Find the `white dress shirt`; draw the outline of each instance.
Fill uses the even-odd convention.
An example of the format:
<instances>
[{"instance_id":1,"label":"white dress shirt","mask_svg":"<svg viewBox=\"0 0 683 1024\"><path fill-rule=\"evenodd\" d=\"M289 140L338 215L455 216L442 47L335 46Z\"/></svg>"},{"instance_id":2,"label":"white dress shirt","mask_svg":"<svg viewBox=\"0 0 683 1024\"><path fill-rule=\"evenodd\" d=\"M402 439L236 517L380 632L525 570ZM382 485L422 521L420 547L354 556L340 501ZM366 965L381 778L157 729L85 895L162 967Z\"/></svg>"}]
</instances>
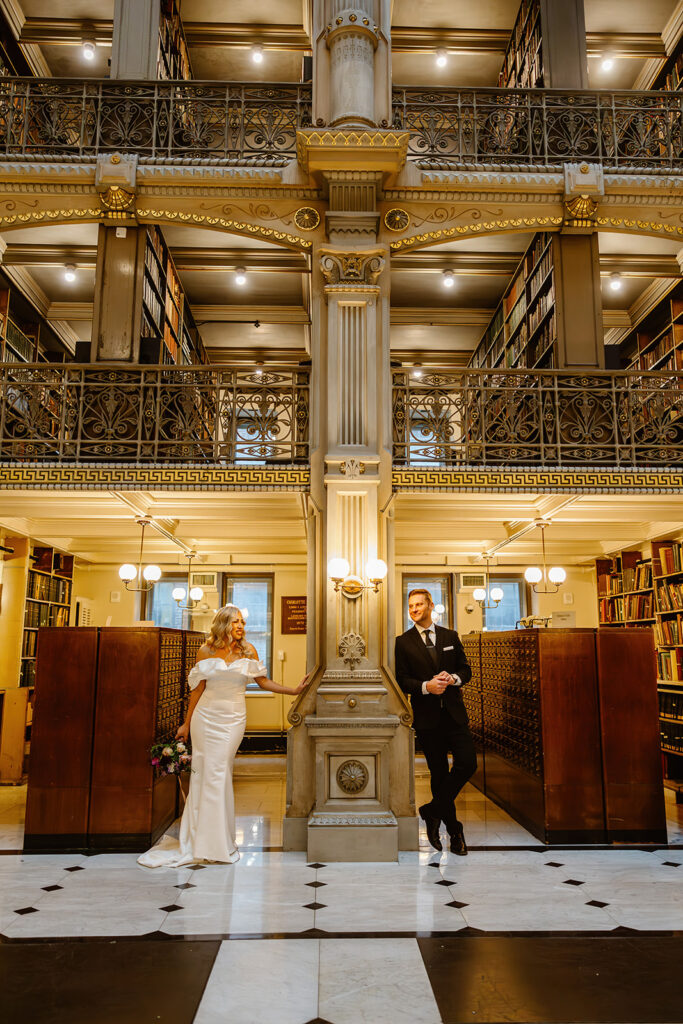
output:
<instances>
[{"instance_id":1,"label":"white dress shirt","mask_svg":"<svg viewBox=\"0 0 683 1024\"><path fill-rule=\"evenodd\" d=\"M433 622L429 627L424 627L416 623L414 623L420 635L423 643L425 643L425 634L429 634L433 645L436 647L436 637L435 626ZM456 686L461 686L462 684L460 677L456 675L451 675L451 678ZM427 683L430 681L423 681L422 686L422 694L428 694Z\"/></svg>"}]
</instances>

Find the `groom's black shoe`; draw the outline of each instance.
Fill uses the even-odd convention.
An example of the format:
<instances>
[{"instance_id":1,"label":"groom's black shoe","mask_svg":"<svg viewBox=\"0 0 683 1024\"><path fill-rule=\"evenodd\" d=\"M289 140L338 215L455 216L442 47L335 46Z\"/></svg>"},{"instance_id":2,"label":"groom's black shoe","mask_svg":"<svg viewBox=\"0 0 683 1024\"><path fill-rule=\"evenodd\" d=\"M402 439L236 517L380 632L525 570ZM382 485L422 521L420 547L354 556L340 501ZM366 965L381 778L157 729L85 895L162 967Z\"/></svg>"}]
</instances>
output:
<instances>
[{"instance_id":1,"label":"groom's black shoe","mask_svg":"<svg viewBox=\"0 0 683 1024\"><path fill-rule=\"evenodd\" d=\"M451 852L459 856L465 856L468 854L468 850L464 835L463 825L459 821L455 827L454 832L450 834L450 844Z\"/></svg>"},{"instance_id":2,"label":"groom's black shoe","mask_svg":"<svg viewBox=\"0 0 683 1024\"><path fill-rule=\"evenodd\" d=\"M438 851L442 851L442 844L439 835L440 819L436 817L424 813L423 808L420 808L420 815L425 823L426 830L428 839L433 848Z\"/></svg>"}]
</instances>

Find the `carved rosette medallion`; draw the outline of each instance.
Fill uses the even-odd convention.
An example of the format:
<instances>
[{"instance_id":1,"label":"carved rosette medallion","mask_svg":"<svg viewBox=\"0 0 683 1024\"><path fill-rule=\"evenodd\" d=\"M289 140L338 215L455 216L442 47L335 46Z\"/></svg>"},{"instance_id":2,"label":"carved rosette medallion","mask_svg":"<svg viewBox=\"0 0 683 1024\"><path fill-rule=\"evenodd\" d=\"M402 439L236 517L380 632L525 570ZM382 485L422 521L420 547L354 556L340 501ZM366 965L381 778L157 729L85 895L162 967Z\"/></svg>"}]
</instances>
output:
<instances>
[{"instance_id":1,"label":"carved rosette medallion","mask_svg":"<svg viewBox=\"0 0 683 1024\"><path fill-rule=\"evenodd\" d=\"M307 231L311 231L318 227L320 220L320 215L316 209L312 207L301 207L295 212L294 217L295 224L300 230Z\"/></svg>"},{"instance_id":2,"label":"carved rosette medallion","mask_svg":"<svg viewBox=\"0 0 683 1024\"><path fill-rule=\"evenodd\" d=\"M366 646L364 638L358 634L350 632L341 637L338 649L339 655L343 662L348 665L351 671L353 671L354 665L362 660L366 653Z\"/></svg>"},{"instance_id":3,"label":"carved rosette medallion","mask_svg":"<svg viewBox=\"0 0 683 1024\"><path fill-rule=\"evenodd\" d=\"M357 794L363 791L367 786L369 779L369 774L366 766L360 761L353 759L349 759L341 764L338 768L336 774L336 781L342 791L348 794Z\"/></svg>"},{"instance_id":4,"label":"carved rosette medallion","mask_svg":"<svg viewBox=\"0 0 683 1024\"><path fill-rule=\"evenodd\" d=\"M400 208L392 208L384 215L384 223L387 229L393 232L398 232L405 231L408 227L410 223L410 217L407 211Z\"/></svg>"}]
</instances>

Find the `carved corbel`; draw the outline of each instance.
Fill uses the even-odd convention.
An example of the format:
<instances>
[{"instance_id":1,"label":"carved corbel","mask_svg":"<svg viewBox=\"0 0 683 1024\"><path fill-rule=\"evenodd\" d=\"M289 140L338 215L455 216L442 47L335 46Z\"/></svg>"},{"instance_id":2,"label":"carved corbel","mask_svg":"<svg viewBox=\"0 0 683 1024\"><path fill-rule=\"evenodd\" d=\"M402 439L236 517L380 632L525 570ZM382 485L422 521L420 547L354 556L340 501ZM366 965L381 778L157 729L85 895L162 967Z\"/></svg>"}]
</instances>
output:
<instances>
[{"instance_id":1,"label":"carved corbel","mask_svg":"<svg viewBox=\"0 0 683 1024\"><path fill-rule=\"evenodd\" d=\"M98 157L97 162L95 184L98 193L104 221L109 222L136 221L137 167L137 155L113 153Z\"/></svg>"},{"instance_id":2,"label":"carved corbel","mask_svg":"<svg viewBox=\"0 0 683 1024\"><path fill-rule=\"evenodd\" d=\"M378 279L386 264L382 249L364 252L346 253L328 252L321 256L320 267L328 286L364 286L376 287Z\"/></svg>"}]
</instances>

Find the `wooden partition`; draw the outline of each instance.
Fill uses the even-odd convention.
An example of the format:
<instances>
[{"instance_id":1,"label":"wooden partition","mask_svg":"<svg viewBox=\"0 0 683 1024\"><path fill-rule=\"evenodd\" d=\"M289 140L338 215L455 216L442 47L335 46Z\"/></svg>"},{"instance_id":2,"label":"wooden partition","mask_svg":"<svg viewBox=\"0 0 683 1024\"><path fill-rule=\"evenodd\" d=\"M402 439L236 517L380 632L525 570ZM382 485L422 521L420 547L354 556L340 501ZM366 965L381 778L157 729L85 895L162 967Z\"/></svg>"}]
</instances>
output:
<instances>
[{"instance_id":1,"label":"wooden partition","mask_svg":"<svg viewBox=\"0 0 683 1024\"><path fill-rule=\"evenodd\" d=\"M463 691L479 754L479 767L472 782L536 836L548 843L667 842L659 748L656 664L651 629L540 629L474 634L463 639L473 670L473 683Z\"/></svg>"},{"instance_id":2,"label":"wooden partition","mask_svg":"<svg viewBox=\"0 0 683 1024\"><path fill-rule=\"evenodd\" d=\"M181 630L142 628L52 628L39 631L35 709L31 750L24 849L29 850L74 850L83 849L141 851L153 844L177 814L176 779L155 777L148 752L153 743L172 738L184 716L187 697L186 677L205 635Z\"/></svg>"}]
</instances>

